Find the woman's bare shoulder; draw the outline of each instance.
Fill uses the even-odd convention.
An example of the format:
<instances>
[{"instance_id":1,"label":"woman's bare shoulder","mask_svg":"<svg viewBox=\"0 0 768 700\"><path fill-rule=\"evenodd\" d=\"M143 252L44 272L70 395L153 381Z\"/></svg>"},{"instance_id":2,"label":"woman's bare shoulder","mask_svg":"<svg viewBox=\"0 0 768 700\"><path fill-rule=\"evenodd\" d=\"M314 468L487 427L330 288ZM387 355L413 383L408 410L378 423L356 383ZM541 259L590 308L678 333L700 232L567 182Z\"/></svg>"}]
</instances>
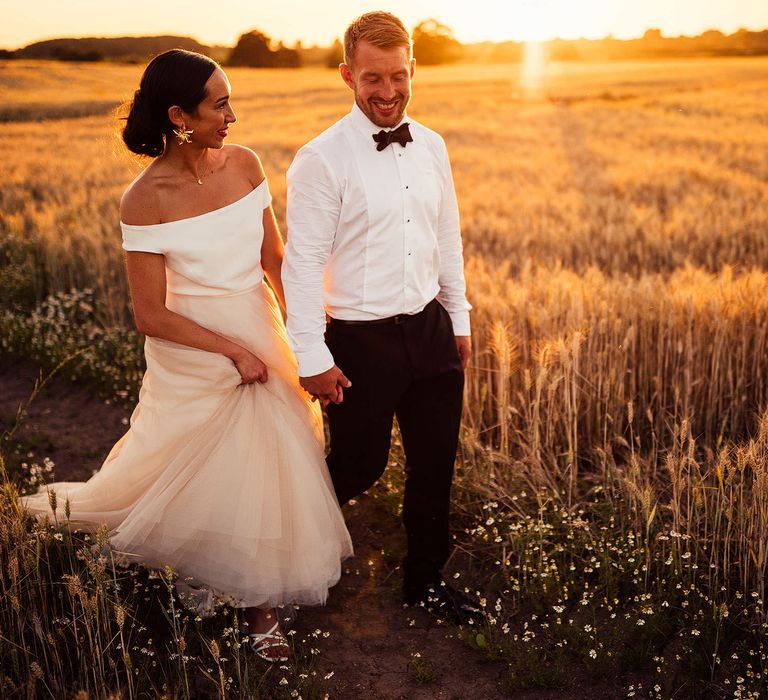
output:
<instances>
[{"instance_id":1,"label":"woman's bare shoulder","mask_svg":"<svg viewBox=\"0 0 768 700\"><path fill-rule=\"evenodd\" d=\"M256 188L265 178L265 173L259 157L253 150L245 146L234 144L229 144L224 147L224 153L228 159L228 161L232 163L247 176L252 186Z\"/></svg>"},{"instance_id":2,"label":"woman's bare shoulder","mask_svg":"<svg viewBox=\"0 0 768 700\"><path fill-rule=\"evenodd\" d=\"M139 226L156 224L161 222L160 215L157 186L150 166L139 175L128 187L121 198L120 207L120 221L126 224Z\"/></svg>"}]
</instances>

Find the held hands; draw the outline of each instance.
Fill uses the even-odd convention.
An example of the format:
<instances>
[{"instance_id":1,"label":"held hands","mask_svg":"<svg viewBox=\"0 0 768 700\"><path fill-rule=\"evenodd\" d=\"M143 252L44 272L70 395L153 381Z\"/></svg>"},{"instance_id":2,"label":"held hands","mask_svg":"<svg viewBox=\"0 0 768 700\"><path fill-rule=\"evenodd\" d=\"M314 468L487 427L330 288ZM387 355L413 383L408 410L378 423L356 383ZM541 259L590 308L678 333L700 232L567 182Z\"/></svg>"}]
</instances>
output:
<instances>
[{"instance_id":1,"label":"held hands","mask_svg":"<svg viewBox=\"0 0 768 700\"><path fill-rule=\"evenodd\" d=\"M335 364L333 367L320 374L307 377L299 377L300 385L311 395L313 400L319 400L325 407L331 402L338 404L343 401L343 389L353 385ZM456 343L462 369L467 369L471 355L471 336L455 336Z\"/></svg>"},{"instance_id":2,"label":"held hands","mask_svg":"<svg viewBox=\"0 0 768 700\"><path fill-rule=\"evenodd\" d=\"M459 356L461 363L462 369L466 371L471 355L471 336L455 336Z\"/></svg>"},{"instance_id":3,"label":"held hands","mask_svg":"<svg viewBox=\"0 0 768 700\"><path fill-rule=\"evenodd\" d=\"M268 373L266 365L256 356L244 348L231 358L242 379L241 385L250 384L257 382L264 383L268 380Z\"/></svg>"},{"instance_id":4,"label":"held hands","mask_svg":"<svg viewBox=\"0 0 768 700\"><path fill-rule=\"evenodd\" d=\"M351 387L353 385L335 364L334 366L322 373L307 377L300 377L300 384L305 391L312 395L313 401L318 400L325 406L332 402L338 404L343 401L343 389Z\"/></svg>"}]
</instances>

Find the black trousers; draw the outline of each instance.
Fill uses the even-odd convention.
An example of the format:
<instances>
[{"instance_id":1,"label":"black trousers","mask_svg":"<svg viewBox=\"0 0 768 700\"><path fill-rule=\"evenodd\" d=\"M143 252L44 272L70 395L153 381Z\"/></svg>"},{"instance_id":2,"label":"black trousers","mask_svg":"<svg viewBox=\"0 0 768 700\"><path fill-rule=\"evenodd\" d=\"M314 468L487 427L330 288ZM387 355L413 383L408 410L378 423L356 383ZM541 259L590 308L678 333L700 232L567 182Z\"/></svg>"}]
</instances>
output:
<instances>
[{"instance_id":1,"label":"black trousers","mask_svg":"<svg viewBox=\"0 0 768 700\"><path fill-rule=\"evenodd\" d=\"M437 579L450 551L449 528L450 493L461 417L464 378L450 318L440 303L434 299L421 313L407 317L401 323L346 325L330 322L326 331L326 342L338 366L352 382L351 388L344 390L344 400L340 405L330 404L327 410L330 433L330 449L327 462L339 502L343 504L371 487L382 475L388 460L393 419L396 414L401 433L406 460L406 473L403 513L408 549L404 565L404 591L417 593Z\"/></svg>"}]
</instances>

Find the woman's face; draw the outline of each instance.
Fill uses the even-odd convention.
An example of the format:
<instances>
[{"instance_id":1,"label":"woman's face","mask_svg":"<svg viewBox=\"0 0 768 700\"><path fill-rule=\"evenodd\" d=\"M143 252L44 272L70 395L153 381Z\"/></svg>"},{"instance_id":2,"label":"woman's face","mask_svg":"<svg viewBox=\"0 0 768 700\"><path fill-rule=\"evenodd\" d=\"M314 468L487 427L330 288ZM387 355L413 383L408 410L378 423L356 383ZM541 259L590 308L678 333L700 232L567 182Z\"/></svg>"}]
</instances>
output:
<instances>
[{"instance_id":1,"label":"woman's face","mask_svg":"<svg viewBox=\"0 0 768 700\"><path fill-rule=\"evenodd\" d=\"M192 142L201 147L216 148L221 148L227 135L229 125L237 120L230 104L231 88L226 75L222 69L217 67L205 85L206 96L192 114L184 114L186 128L194 131Z\"/></svg>"}]
</instances>

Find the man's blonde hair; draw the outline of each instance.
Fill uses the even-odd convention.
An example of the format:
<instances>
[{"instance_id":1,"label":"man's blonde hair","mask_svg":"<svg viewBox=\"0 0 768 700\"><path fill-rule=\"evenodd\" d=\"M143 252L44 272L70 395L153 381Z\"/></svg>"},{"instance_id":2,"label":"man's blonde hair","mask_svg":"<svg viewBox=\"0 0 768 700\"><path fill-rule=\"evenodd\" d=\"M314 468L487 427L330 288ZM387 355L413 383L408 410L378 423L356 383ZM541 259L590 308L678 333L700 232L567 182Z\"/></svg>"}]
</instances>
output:
<instances>
[{"instance_id":1,"label":"man's blonde hair","mask_svg":"<svg viewBox=\"0 0 768 700\"><path fill-rule=\"evenodd\" d=\"M384 11L377 11L364 14L352 21L346 30L344 36L344 62L348 65L352 63L359 42L364 40L379 48L385 49L402 47L406 48L410 58L412 50L412 43L410 35L401 20L392 14Z\"/></svg>"}]
</instances>

